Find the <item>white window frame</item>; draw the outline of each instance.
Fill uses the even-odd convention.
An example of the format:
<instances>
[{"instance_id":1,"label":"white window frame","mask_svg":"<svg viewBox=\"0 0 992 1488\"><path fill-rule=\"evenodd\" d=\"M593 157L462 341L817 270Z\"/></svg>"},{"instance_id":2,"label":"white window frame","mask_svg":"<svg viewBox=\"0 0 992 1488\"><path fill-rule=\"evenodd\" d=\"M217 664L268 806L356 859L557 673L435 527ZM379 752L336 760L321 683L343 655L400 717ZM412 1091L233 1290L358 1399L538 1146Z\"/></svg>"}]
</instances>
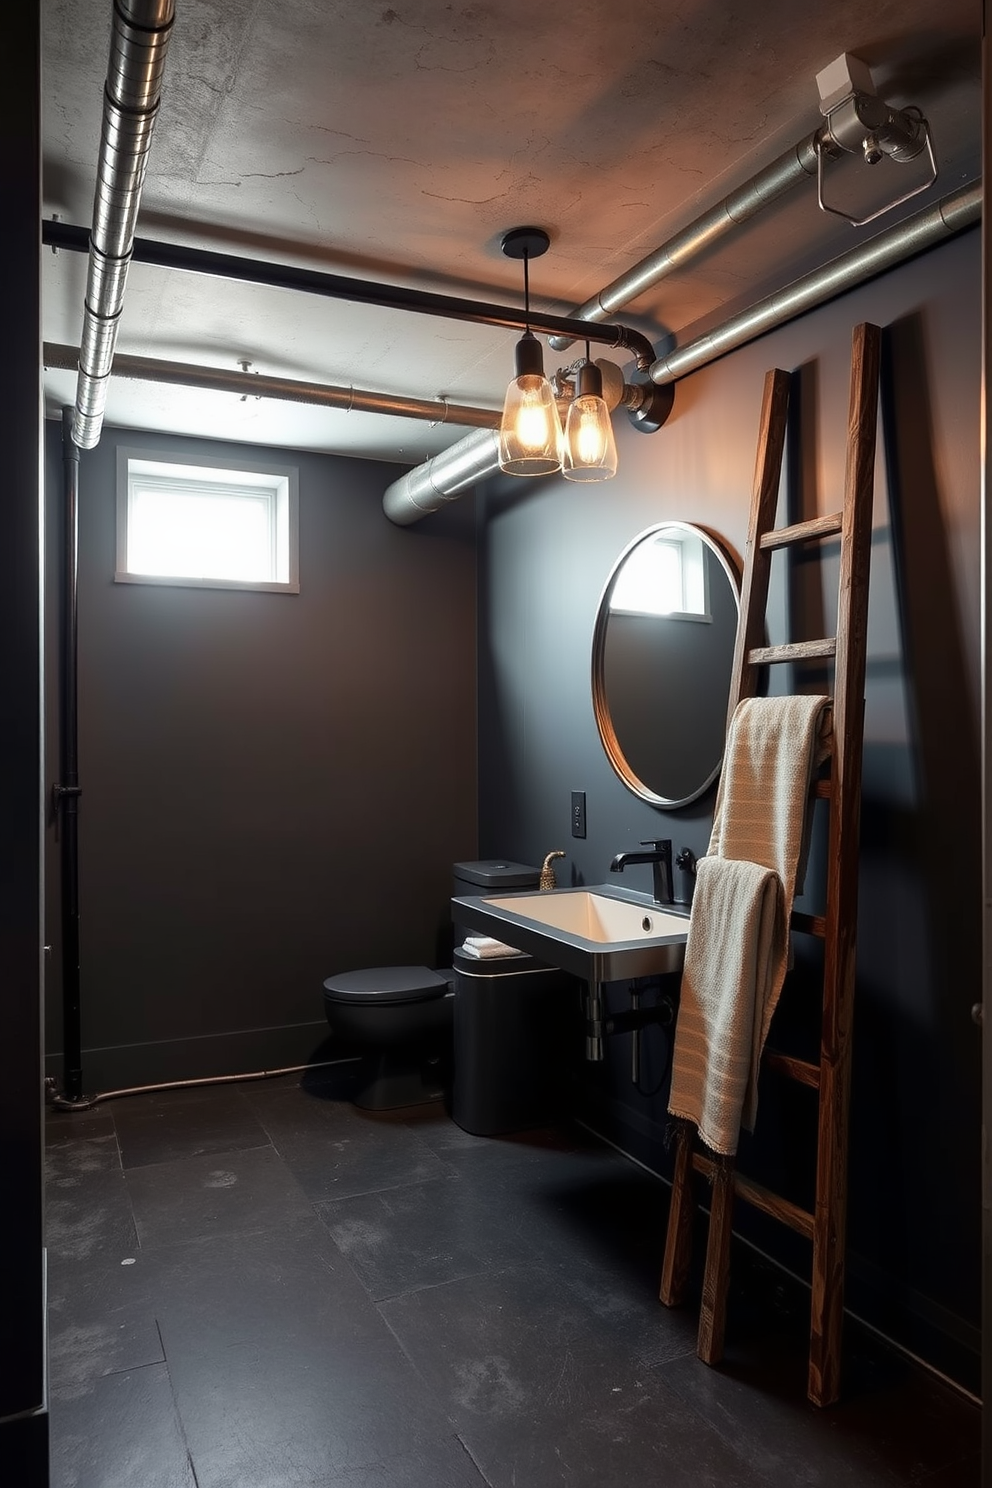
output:
<instances>
[{"instance_id":1,"label":"white window frame","mask_svg":"<svg viewBox=\"0 0 992 1488\"><path fill-rule=\"evenodd\" d=\"M628 584L624 584L622 574L614 585L609 607L611 612L711 624L708 575L703 541L697 534L689 532L673 535L666 533L655 538L642 554L642 568L647 568L655 551L662 549L673 554L677 573L674 583L675 593L669 596L669 603L665 604L660 594L655 604L653 595L639 591L637 600L632 599L632 591L644 580L641 574L628 573Z\"/></svg>"},{"instance_id":2,"label":"white window frame","mask_svg":"<svg viewBox=\"0 0 992 1488\"><path fill-rule=\"evenodd\" d=\"M120 583L290 593L299 593L298 471L296 467L260 465L234 466L225 458L202 455L194 460L145 449L119 447L117 454L117 490L115 582ZM222 490L266 501L268 506L274 578L270 580L244 580L205 576L162 575L134 572L127 568L129 518L132 494L139 485L165 485L189 494Z\"/></svg>"}]
</instances>

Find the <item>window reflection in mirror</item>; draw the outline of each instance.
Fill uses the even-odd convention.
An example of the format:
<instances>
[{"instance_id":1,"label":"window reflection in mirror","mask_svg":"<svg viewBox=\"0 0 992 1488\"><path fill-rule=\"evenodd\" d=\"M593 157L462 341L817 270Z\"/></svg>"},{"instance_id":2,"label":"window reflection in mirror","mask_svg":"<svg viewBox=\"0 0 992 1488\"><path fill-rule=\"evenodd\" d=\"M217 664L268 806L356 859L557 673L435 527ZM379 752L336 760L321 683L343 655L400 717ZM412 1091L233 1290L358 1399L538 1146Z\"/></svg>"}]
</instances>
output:
<instances>
[{"instance_id":1,"label":"window reflection in mirror","mask_svg":"<svg viewBox=\"0 0 992 1488\"><path fill-rule=\"evenodd\" d=\"M668 525L654 537L638 542L618 571L610 598L610 611L634 614L675 616L695 620L710 620L708 601L708 574L702 536L688 529L680 533Z\"/></svg>"},{"instance_id":2,"label":"window reflection in mirror","mask_svg":"<svg viewBox=\"0 0 992 1488\"><path fill-rule=\"evenodd\" d=\"M739 608L737 568L717 540L699 528L682 523L664 523L641 534L621 555L605 587L596 621L593 654L593 704L601 740L617 775L634 793L653 804L673 808L694 801L716 780L722 762L730 682Z\"/></svg>"}]
</instances>

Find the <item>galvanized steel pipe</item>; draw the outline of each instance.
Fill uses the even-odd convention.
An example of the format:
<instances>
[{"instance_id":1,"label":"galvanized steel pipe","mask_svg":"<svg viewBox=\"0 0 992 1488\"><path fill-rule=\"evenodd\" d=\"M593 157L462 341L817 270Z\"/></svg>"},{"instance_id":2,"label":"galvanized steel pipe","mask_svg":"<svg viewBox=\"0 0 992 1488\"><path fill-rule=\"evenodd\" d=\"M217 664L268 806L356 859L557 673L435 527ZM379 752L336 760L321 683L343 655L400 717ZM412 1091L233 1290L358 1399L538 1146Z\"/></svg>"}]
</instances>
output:
<instances>
[{"instance_id":1,"label":"galvanized steel pipe","mask_svg":"<svg viewBox=\"0 0 992 1488\"><path fill-rule=\"evenodd\" d=\"M93 448L99 441L113 356L150 144L160 102L162 78L174 14L174 0L115 0L90 244L89 262L72 433L73 442L82 448Z\"/></svg>"},{"instance_id":2,"label":"galvanized steel pipe","mask_svg":"<svg viewBox=\"0 0 992 1488\"><path fill-rule=\"evenodd\" d=\"M110 367L110 375L121 378L232 393L245 397L261 397L344 410L402 416L467 427L498 428L500 411L452 403L442 399L428 400L246 372L234 372L202 365L115 354ZM43 360L46 368L75 369L79 358L78 349L68 345L44 343Z\"/></svg>"},{"instance_id":3,"label":"galvanized steel pipe","mask_svg":"<svg viewBox=\"0 0 992 1488\"><path fill-rule=\"evenodd\" d=\"M670 239L665 244L608 285L573 313L576 318L597 322L608 318L618 308L632 302L662 279L695 257L735 227L748 220L802 181L817 176L817 145L822 129L802 140ZM568 337L552 336L548 343L557 351L565 350L574 343Z\"/></svg>"},{"instance_id":4,"label":"galvanized steel pipe","mask_svg":"<svg viewBox=\"0 0 992 1488\"><path fill-rule=\"evenodd\" d=\"M726 321L716 329L673 350L653 364L650 374L656 384L670 383L773 328L826 301L980 220L982 199L981 184L973 184L947 196L927 210L908 219Z\"/></svg>"}]
</instances>

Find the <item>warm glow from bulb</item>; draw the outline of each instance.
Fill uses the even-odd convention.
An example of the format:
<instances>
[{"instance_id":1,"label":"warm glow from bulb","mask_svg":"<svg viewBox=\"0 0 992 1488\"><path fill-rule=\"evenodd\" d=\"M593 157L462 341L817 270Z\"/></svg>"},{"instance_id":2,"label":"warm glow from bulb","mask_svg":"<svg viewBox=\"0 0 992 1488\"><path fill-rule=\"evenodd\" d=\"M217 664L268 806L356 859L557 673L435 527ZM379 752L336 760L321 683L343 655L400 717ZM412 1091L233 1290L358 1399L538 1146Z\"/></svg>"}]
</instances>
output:
<instances>
[{"instance_id":1,"label":"warm glow from bulb","mask_svg":"<svg viewBox=\"0 0 992 1488\"><path fill-rule=\"evenodd\" d=\"M550 385L544 377L529 373L522 373L509 383L499 435L499 463L502 470L510 474L530 476L547 474L561 468L561 424Z\"/></svg>"},{"instance_id":2,"label":"warm glow from bulb","mask_svg":"<svg viewBox=\"0 0 992 1488\"><path fill-rule=\"evenodd\" d=\"M539 384L542 380L528 375L517 380L523 396L516 413L515 426L516 437L523 448L531 452L543 450L549 443L549 419L547 401L542 397Z\"/></svg>"},{"instance_id":3,"label":"warm glow from bulb","mask_svg":"<svg viewBox=\"0 0 992 1488\"><path fill-rule=\"evenodd\" d=\"M617 453L608 409L603 399L598 394L581 394L572 401L567 414L562 472L566 480L591 481L610 479L615 473L617 466Z\"/></svg>"},{"instance_id":4,"label":"warm glow from bulb","mask_svg":"<svg viewBox=\"0 0 992 1488\"><path fill-rule=\"evenodd\" d=\"M606 443L597 399L582 397L576 402L577 426L574 432L576 463L589 466L601 465L605 452Z\"/></svg>"}]
</instances>

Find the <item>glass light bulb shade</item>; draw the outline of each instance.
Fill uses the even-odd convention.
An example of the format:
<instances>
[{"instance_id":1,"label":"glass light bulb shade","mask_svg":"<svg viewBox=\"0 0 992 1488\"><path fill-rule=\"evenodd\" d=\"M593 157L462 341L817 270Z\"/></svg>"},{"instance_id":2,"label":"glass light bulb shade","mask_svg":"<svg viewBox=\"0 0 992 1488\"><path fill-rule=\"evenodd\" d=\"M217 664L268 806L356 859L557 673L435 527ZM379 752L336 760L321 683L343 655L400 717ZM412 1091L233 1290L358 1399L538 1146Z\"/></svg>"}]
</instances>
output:
<instances>
[{"instance_id":1,"label":"glass light bulb shade","mask_svg":"<svg viewBox=\"0 0 992 1488\"><path fill-rule=\"evenodd\" d=\"M596 395L586 394L573 399L569 407L565 430L562 472L565 478L576 481L600 481L615 476L618 460L611 420L604 400Z\"/></svg>"},{"instance_id":2,"label":"glass light bulb shade","mask_svg":"<svg viewBox=\"0 0 992 1488\"><path fill-rule=\"evenodd\" d=\"M517 475L539 475L551 473L561 468L562 458L561 448L562 434L561 424L550 383L542 376L528 372L512 380L507 389L499 435L499 466L504 472Z\"/></svg>"}]
</instances>

